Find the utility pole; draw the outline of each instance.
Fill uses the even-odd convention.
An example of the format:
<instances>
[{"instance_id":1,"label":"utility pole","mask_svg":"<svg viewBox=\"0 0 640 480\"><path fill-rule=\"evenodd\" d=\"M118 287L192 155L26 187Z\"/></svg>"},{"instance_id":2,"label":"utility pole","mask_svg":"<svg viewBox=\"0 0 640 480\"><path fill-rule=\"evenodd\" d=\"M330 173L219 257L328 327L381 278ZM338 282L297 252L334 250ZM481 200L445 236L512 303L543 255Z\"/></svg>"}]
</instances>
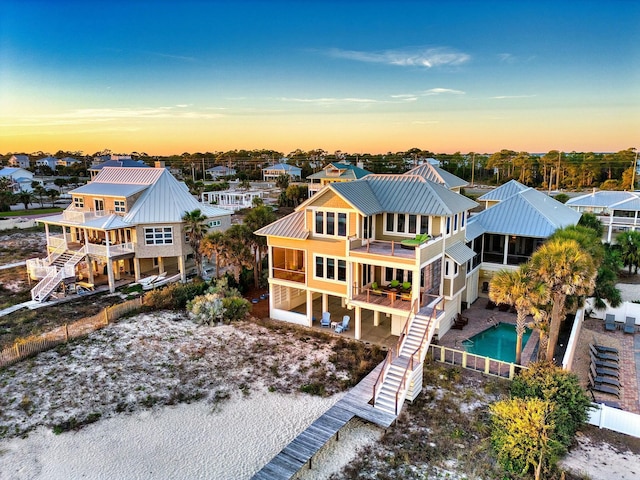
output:
<instances>
[{"instance_id":1,"label":"utility pole","mask_svg":"<svg viewBox=\"0 0 640 480\"><path fill-rule=\"evenodd\" d=\"M636 154L634 163L632 171L631 188L631 192L635 191L635 176L637 168L638 163L638 150L636 150Z\"/></svg>"},{"instance_id":2,"label":"utility pole","mask_svg":"<svg viewBox=\"0 0 640 480\"><path fill-rule=\"evenodd\" d=\"M558 167L556 173L556 190L559 191L560 170L561 152L560 150L558 153Z\"/></svg>"},{"instance_id":3,"label":"utility pole","mask_svg":"<svg viewBox=\"0 0 640 480\"><path fill-rule=\"evenodd\" d=\"M474 181L475 165L475 152L473 152L472 155L472 164L471 187L475 186L474 185Z\"/></svg>"}]
</instances>

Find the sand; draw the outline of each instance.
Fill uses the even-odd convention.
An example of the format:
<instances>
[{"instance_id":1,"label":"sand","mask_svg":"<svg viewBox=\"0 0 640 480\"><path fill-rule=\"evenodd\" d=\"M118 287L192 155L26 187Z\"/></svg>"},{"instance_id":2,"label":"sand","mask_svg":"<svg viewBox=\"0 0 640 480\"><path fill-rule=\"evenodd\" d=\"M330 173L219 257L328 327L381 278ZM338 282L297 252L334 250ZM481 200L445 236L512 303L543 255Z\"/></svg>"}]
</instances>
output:
<instances>
[{"instance_id":1,"label":"sand","mask_svg":"<svg viewBox=\"0 0 640 480\"><path fill-rule=\"evenodd\" d=\"M264 392L233 399L214 409L204 401L116 416L88 426L76 432L68 432L56 435L49 429L39 428L25 439L14 438L0 442L0 478L4 480L33 479L45 479L49 480L74 478L97 479L246 479L252 476L290 441L337 401L341 395L325 398ZM355 449L349 447L349 451L352 455Z\"/></svg>"}]
</instances>

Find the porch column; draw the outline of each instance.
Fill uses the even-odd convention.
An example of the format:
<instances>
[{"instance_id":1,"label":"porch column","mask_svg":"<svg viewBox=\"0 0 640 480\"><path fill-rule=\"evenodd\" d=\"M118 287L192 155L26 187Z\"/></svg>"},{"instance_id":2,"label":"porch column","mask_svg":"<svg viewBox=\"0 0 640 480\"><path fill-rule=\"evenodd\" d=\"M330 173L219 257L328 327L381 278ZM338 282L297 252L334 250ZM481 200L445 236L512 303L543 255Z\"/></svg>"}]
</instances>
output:
<instances>
[{"instance_id":1,"label":"porch column","mask_svg":"<svg viewBox=\"0 0 640 480\"><path fill-rule=\"evenodd\" d=\"M375 327L379 326L380 320L380 313L378 310L374 310L373 315L373 323Z\"/></svg>"},{"instance_id":2,"label":"porch column","mask_svg":"<svg viewBox=\"0 0 640 480\"><path fill-rule=\"evenodd\" d=\"M163 272L164 272L164 261L163 257L158 257L158 268L159 268L158 272L159 274Z\"/></svg>"},{"instance_id":3,"label":"porch column","mask_svg":"<svg viewBox=\"0 0 640 480\"><path fill-rule=\"evenodd\" d=\"M107 271L109 287L110 293L114 293L115 291L115 282L113 265L113 261L109 260L108 259L106 264L107 268Z\"/></svg>"},{"instance_id":4,"label":"porch column","mask_svg":"<svg viewBox=\"0 0 640 480\"><path fill-rule=\"evenodd\" d=\"M94 275L93 262L92 258L88 255L86 255L85 258L88 268L88 279L89 283L94 284Z\"/></svg>"},{"instance_id":5,"label":"porch column","mask_svg":"<svg viewBox=\"0 0 640 480\"><path fill-rule=\"evenodd\" d=\"M503 264L506 265L507 263L508 255L509 239L509 235L505 235L504 238L504 247L503 260Z\"/></svg>"},{"instance_id":6,"label":"porch column","mask_svg":"<svg viewBox=\"0 0 640 480\"><path fill-rule=\"evenodd\" d=\"M134 265L134 278L136 282L141 279L140 268L140 260L138 257L134 257L133 261Z\"/></svg>"},{"instance_id":7,"label":"porch column","mask_svg":"<svg viewBox=\"0 0 640 480\"><path fill-rule=\"evenodd\" d=\"M185 258L182 254L181 254L178 258L178 266L181 276L181 282L184 283L186 282Z\"/></svg>"},{"instance_id":8,"label":"porch column","mask_svg":"<svg viewBox=\"0 0 640 480\"><path fill-rule=\"evenodd\" d=\"M309 328L313 326L313 295L311 290L307 290L306 293L306 312L308 324Z\"/></svg>"},{"instance_id":9,"label":"porch column","mask_svg":"<svg viewBox=\"0 0 640 480\"><path fill-rule=\"evenodd\" d=\"M112 260L111 262L113 270L114 270L114 279L116 280L120 280L121 276L120 275L119 261L117 260Z\"/></svg>"},{"instance_id":10,"label":"porch column","mask_svg":"<svg viewBox=\"0 0 640 480\"><path fill-rule=\"evenodd\" d=\"M613 222L613 210L611 210L611 212L609 216L609 224L608 229L607 242L610 243L611 243L612 236Z\"/></svg>"},{"instance_id":11,"label":"porch column","mask_svg":"<svg viewBox=\"0 0 640 480\"><path fill-rule=\"evenodd\" d=\"M354 336L356 340L360 340L361 336L361 307L357 306L359 307L355 307L355 329Z\"/></svg>"},{"instance_id":12,"label":"porch column","mask_svg":"<svg viewBox=\"0 0 640 480\"><path fill-rule=\"evenodd\" d=\"M323 293L322 296L322 312L327 312L328 310L328 294Z\"/></svg>"}]
</instances>

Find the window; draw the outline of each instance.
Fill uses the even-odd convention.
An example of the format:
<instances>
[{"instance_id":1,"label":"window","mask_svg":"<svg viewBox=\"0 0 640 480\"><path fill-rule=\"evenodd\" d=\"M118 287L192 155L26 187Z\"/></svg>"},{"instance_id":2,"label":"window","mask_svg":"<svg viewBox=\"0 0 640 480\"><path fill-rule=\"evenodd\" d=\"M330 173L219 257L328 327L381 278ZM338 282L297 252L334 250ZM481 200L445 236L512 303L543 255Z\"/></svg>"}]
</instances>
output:
<instances>
[{"instance_id":1,"label":"window","mask_svg":"<svg viewBox=\"0 0 640 480\"><path fill-rule=\"evenodd\" d=\"M397 220L397 232L404 232L405 230L405 223L406 216L402 214L399 214Z\"/></svg>"},{"instance_id":2,"label":"window","mask_svg":"<svg viewBox=\"0 0 640 480\"><path fill-rule=\"evenodd\" d=\"M451 233L451 217L447 217L446 222L446 233L447 235Z\"/></svg>"},{"instance_id":3,"label":"window","mask_svg":"<svg viewBox=\"0 0 640 480\"><path fill-rule=\"evenodd\" d=\"M454 219L454 231L457 231L458 229L458 214L457 214L453 217Z\"/></svg>"},{"instance_id":4,"label":"window","mask_svg":"<svg viewBox=\"0 0 640 480\"><path fill-rule=\"evenodd\" d=\"M415 215L409 215L409 233L414 234L416 233L416 228L417 216Z\"/></svg>"},{"instance_id":5,"label":"window","mask_svg":"<svg viewBox=\"0 0 640 480\"><path fill-rule=\"evenodd\" d=\"M82 197L73 197L73 203L75 208L79 208L80 209L84 208L84 198Z\"/></svg>"},{"instance_id":6,"label":"window","mask_svg":"<svg viewBox=\"0 0 640 480\"><path fill-rule=\"evenodd\" d=\"M217 227L221 226L221 220L213 220L209 222L208 226L211 227Z\"/></svg>"},{"instance_id":7,"label":"window","mask_svg":"<svg viewBox=\"0 0 640 480\"><path fill-rule=\"evenodd\" d=\"M347 234L347 213L341 213L317 211L315 213L315 233L321 235L341 236L346 238ZM336 228L336 223L337 225L337 231Z\"/></svg>"},{"instance_id":8,"label":"window","mask_svg":"<svg viewBox=\"0 0 640 480\"><path fill-rule=\"evenodd\" d=\"M449 278L454 277L458 275L458 264L455 262L449 259L445 260L445 277Z\"/></svg>"},{"instance_id":9,"label":"window","mask_svg":"<svg viewBox=\"0 0 640 480\"><path fill-rule=\"evenodd\" d=\"M115 200L114 203L115 212L126 212L126 210L125 201L119 200Z\"/></svg>"},{"instance_id":10,"label":"window","mask_svg":"<svg viewBox=\"0 0 640 480\"><path fill-rule=\"evenodd\" d=\"M146 245L166 245L173 244L173 234L172 227L152 227L148 228L144 228L145 242Z\"/></svg>"},{"instance_id":11,"label":"window","mask_svg":"<svg viewBox=\"0 0 640 480\"><path fill-rule=\"evenodd\" d=\"M335 281L346 282L346 277L347 265L345 260L336 259L336 258L316 256L315 259L315 277L317 278Z\"/></svg>"},{"instance_id":12,"label":"window","mask_svg":"<svg viewBox=\"0 0 640 480\"><path fill-rule=\"evenodd\" d=\"M421 234L428 233L429 229L428 230L429 222L429 217L425 215L421 215L420 218L420 232Z\"/></svg>"},{"instance_id":13,"label":"window","mask_svg":"<svg viewBox=\"0 0 640 480\"><path fill-rule=\"evenodd\" d=\"M465 226L466 212L463 212L461 215L461 228Z\"/></svg>"},{"instance_id":14,"label":"window","mask_svg":"<svg viewBox=\"0 0 640 480\"><path fill-rule=\"evenodd\" d=\"M395 214L391 213L387 213L386 216L386 230L391 232L395 230L394 228L395 220Z\"/></svg>"},{"instance_id":15,"label":"window","mask_svg":"<svg viewBox=\"0 0 640 480\"><path fill-rule=\"evenodd\" d=\"M385 229L385 233L409 235L413 235L420 233L428 233L429 219L429 215L422 215L398 213L386 213ZM418 232L418 224L421 230Z\"/></svg>"}]
</instances>

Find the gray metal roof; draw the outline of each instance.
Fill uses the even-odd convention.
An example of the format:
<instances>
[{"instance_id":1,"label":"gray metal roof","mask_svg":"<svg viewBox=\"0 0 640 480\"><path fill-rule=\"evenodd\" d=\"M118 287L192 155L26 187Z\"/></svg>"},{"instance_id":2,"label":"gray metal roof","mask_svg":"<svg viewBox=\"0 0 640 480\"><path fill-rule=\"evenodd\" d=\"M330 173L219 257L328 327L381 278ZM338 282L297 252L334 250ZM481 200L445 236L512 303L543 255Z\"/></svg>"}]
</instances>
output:
<instances>
[{"instance_id":1,"label":"gray metal roof","mask_svg":"<svg viewBox=\"0 0 640 480\"><path fill-rule=\"evenodd\" d=\"M466 226L465 231L465 235L466 241L471 241L485 233L485 229L480 222L473 221L475 216L469 219Z\"/></svg>"},{"instance_id":2,"label":"gray metal roof","mask_svg":"<svg viewBox=\"0 0 640 480\"><path fill-rule=\"evenodd\" d=\"M124 167L103 167L100 171L90 183L126 184L149 185L154 184L167 169L161 168L156 168L145 166L122 168Z\"/></svg>"},{"instance_id":3,"label":"gray metal roof","mask_svg":"<svg viewBox=\"0 0 640 480\"><path fill-rule=\"evenodd\" d=\"M515 180L510 180L510 181L485 194L478 198L478 200L483 201L502 201L520 192L530 188L526 186Z\"/></svg>"},{"instance_id":4,"label":"gray metal roof","mask_svg":"<svg viewBox=\"0 0 640 480\"><path fill-rule=\"evenodd\" d=\"M640 196L636 196L635 198L631 198L614 205L611 207L615 210L638 211L640 211Z\"/></svg>"},{"instance_id":5,"label":"gray metal roof","mask_svg":"<svg viewBox=\"0 0 640 480\"><path fill-rule=\"evenodd\" d=\"M371 174L357 181L332 183L328 187L341 196L364 215L371 215L386 212L393 212L415 214L439 215L443 216L455 214L475 207L477 203L436 183L429 181L418 175L377 175Z\"/></svg>"},{"instance_id":6,"label":"gray metal roof","mask_svg":"<svg viewBox=\"0 0 640 480\"><path fill-rule=\"evenodd\" d=\"M143 161L139 160L125 159L120 160L108 160L100 164L89 166L88 170L98 171L107 168L111 167L122 168L152 168L144 163Z\"/></svg>"},{"instance_id":7,"label":"gray metal roof","mask_svg":"<svg viewBox=\"0 0 640 480\"><path fill-rule=\"evenodd\" d=\"M308 179L336 178L345 179L351 179L353 180L358 179L370 174L371 172L361 168L346 163L332 162L321 170L321 171L306 177ZM327 170L332 166L341 171L340 175L336 176L327 174Z\"/></svg>"},{"instance_id":8,"label":"gray metal roof","mask_svg":"<svg viewBox=\"0 0 640 480\"><path fill-rule=\"evenodd\" d=\"M445 249L445 255L449 257L454 260L457 264L461 265L472 259L475 255L475 251L468 247L462 242L458 241L453 244Z\"/></svg>"},{"instance_id":9,"label":"gray metal roof","mask_svg":"<svg viewBox=\"0 0 640 480\"><path fill-rule=\"evenodd\" d=\"M299 210L288 215L254 232L256 235L280 237L304 240L309 237L309 232L305 226L305 210Z\"/></svg>"},{"instance_id":10,"label":"gray metal roof","mask_svg":"<svg viewBox=\"0 0 640 480\"><path fill-rule=\"evenodd\" d=\"M606 191L599 191L572 198L566 202L566 205L574 206L595 207L600 207L609 208L618 203L640 197L637 193L625 191Z\"/></svg>"},{"instance_id":11,"label":"gray metal roof","mask_svg":"<svg viewBox=\"0 0 640 480\"><path fill-rule=\"evenodd\" d=\"M468 182L437 166L427 162L412 169L405 173L405 175L419 175L427 180L443 185L449 189L467 186Z\"/></svg>"},{"instance_id":12,"label":"gray metal roof","mask_svg":"<svg viewBox=\"0 0 640 480\"><path fill-rule=\"evenodd\" d=\"M138 170L144 172L151 170L159 172L157 180L147 188L123 219L128 223L135 224L171 223L179 223L185 213L198 209L208 218L232 215L231 211L203 204L197 201L180 182L175 179L166 169L142 169L128 168L124 171ZM110 167L108 170L117 170Z\"/></svg>"},{"instance_id":13,"label":"gray metal roof","mask_svg":"<svg viewBox=\"0 0 640 480\"><path fill-rule=\"evenodd\" d=\"M71 194L84 194L97 195L109 197L127 197L139 192L147 188L147 185L133 184L122 184L100 183L91 182L70 191Z\"/></svg>"},{"instance_id":14,"label":"gray metal roof","mask_svg":"<svg viewBox=\"0 0 640 480\"><path fill-rule=\"evenodd\" d=\"M467 227L479 222L487 233L492 233L525 236L540 238L546 238L559 228L575 224L579 221L581 214L545 194L534 189L530 188L516 194L472 217L469 221ZM478 228L476 225L470 228Z\"/></svg>"}]
</instances>

